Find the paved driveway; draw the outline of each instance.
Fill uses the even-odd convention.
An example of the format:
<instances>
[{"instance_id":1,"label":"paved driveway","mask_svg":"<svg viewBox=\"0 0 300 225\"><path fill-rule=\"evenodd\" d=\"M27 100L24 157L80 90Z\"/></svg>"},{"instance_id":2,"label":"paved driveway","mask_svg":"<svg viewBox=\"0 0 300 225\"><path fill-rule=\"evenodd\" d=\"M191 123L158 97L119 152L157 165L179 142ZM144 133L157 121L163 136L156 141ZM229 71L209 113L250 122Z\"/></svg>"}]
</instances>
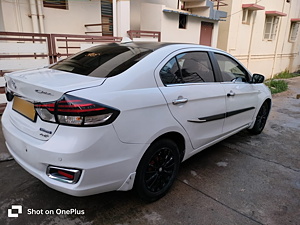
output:
<instances>
[{"instance_id":1,"label":"paved driveway","mask_svg":"<svg viewBox=\"0 0 300 225\"><path fill-rule=\"evenodd\" d=\"M0 224L35 224L39 225L106 224L206 224L218 224L227 225L240 224L244 225L259 224L281 225L286 224L300 224L300 149L299 145L300 129L300 99L296 99L296 94L300 94L300 77L289 80L290 86L289 91L274 96L273 108L266 128L262 134L257 136L250 136L247 131L241 132L210 148L198 154L182 164L178 178L169 194L162 199L152 204L146 204L137 198L133 192L112 192L86 197L73 197L60 193L49 188L26 172L12 160L4 161L9 158L4 145L2 133L0 137L0 159L5 160L0 163ZM21 205L23 213L14 218L8 218L8 209L12 209L12 205ZM17 209L13 209L11 213L16 214Z\"/></svg>"}]
</instances>

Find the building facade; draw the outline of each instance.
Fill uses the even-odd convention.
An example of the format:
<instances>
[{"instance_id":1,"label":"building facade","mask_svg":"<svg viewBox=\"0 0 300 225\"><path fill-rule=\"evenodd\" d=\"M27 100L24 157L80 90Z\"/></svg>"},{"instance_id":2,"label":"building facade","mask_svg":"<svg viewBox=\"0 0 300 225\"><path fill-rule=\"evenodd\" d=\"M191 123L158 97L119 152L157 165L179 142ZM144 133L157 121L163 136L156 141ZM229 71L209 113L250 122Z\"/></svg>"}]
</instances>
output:
<instances>
[{"instance_id":1,"label":"building facade","mask_svg":"<svg viewBox=\"0 0 300 225\"><path fill-rule=\"evenodd\" d=\"M130 0L130 29L135 30L152 30L161 32L161 41L174 42L181 42L202 44L216 47L217 44L218 30L219 23L226 17L226 13L215 9L214 5L214 1L206 0L184 0L180 1L176 0L175 1L171 0L166 1L158 0Z\"/></svg>"},{"instance_id":2,"label":"building facade","mask_svg":"<svg viewBox=\"0 0 300 225\"><path fill-rule=\"evenodd\" d=\"M219 21L226 17L226 13L215 9L214 5L214 1L206 0L143 0L0 0L0 31L18 32L41 33L85 34L94 35L108 35L122 37L127 35L127 31L132 30L140 30L161 32L161 41L174 42L199 43L216 47L217 43Z\"/></svg>"},{"instance_id":3,"label":"building facade","mask_svg":"<svg viewBox=\"0 0 300 225\"><path fill-rule=\"evenodd\" d=\"M300 39L299 35L300 13L300 0L226 0L227 6L222 7L228 14L225 22L220 23L218 41L217 47L222 49L230 53L239 59L250 71L263 74L269 78L276 74L285 70L292 72L296 71L300 69Z\"/></svg>"}]
</instances>

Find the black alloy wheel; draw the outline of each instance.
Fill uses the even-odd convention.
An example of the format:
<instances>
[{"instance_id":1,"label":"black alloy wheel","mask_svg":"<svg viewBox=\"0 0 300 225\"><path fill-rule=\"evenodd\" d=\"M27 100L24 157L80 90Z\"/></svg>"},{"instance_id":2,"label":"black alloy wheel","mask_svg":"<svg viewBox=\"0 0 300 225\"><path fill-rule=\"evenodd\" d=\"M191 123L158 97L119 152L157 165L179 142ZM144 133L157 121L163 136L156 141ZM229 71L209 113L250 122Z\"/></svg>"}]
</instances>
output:
<instances>
[{"instance_id":1,"label":"black alloy wheel","mask_svg":"<svg viewBox=\"0 0 300 225\"><path fill-rule=\"evenodd\" d=\"M138 167L137 172L135 183L135 187L139 195L142 199L146 201L151 202L155 201L164 196L168 191L172 185L177 175L179 169L180 159L178 148L176 144L172 141L168 139L162 139L153 143L148 149L142 158Z\"/></svg>"},{"instance_id":2,"label":"black alloy wheel","mask_svg":"<svg viewBox=\"0 0 300 225\"><path fill-rule=\"evenodd\" d=\"M255 123L252 129L249 129L249 131L253 134L260 134L263 130L266 124L267 119L269 114L269 107L267 103L268 102L264 102L259 111L256 118Z\"/></svg>"}]
</instances>

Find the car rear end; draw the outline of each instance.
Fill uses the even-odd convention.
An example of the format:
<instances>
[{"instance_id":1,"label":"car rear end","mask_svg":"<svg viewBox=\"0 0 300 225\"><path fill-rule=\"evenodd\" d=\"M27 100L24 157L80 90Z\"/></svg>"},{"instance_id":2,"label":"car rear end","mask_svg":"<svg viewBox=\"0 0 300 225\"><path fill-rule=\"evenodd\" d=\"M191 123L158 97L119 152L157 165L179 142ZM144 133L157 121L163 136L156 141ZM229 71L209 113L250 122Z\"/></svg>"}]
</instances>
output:
<instances>
[{"instance_id":1,"label":"car rear end","mask_svg":"<svg viewBox=\"0 0 300 225\"><path fill-rule=\"evenodd\" d=\"M120 109L114 107L114 101L107 104L97 101L100 98L94 97L101 95L101 86L105 83L106 79L124 71L132 66L135 62L128 62L126 54L130 54L137 59L140 53L134 53L123 50L113 50L109 59L108 53L101 63L92 61L102 53L95 51L87 51L74 56L85 62L86 67L75 66L75 61L55 64L53 68L48 68L11 73L6 75L6 92L8 103L2 118L2 125L7 147L14 159L26 170L50 187L65 193L78 196L82 196L114 190L127 190L132 188L136 165L143 151L148 147L144 144L136 144L125 143L120 140L112 123L116 120L120 113ZM104 77L88 76L98 69L102 64L106 73ZM95 70L88 71L92 65ZM112 59L117 59L113 63Z\"/></svg>"}]
</instances>

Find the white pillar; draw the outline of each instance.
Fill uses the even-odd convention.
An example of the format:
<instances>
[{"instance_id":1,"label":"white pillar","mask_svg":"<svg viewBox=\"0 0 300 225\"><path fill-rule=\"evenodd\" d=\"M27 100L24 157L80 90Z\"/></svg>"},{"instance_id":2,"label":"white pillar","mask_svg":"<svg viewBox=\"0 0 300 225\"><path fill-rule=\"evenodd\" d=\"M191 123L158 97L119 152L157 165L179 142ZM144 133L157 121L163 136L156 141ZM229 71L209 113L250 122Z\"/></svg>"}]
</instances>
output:
<instances>
[{"instance_id":1,"label":"white pillar","mask_svg":"<svg viewBox=\"0 0 300 225\"><path fill-rule=\"evenodd\" d=\"M130 31L130 1L128 0L117 0L117 36L122 37L128 37L127 32L129 29Z\"/></svg>"},{"instance_id":2,"label":"white pillar","mask_svg":"<svg viewBox=\"0 0 300 225\"><path fill-rule=\"evenodd\" d=\"M118 36L117 31L117 17L118 19L117 14L117 0L113 0L112 3L113 1L113 36Z\"/></svg>"},{"instance_id":3,"label":"white pillar","mask_svg":"<svg viewBox=\"0 0 300 225\"><path fill-rule=\"evenodd\" d=\"M18 32L23 32L23 27L21 15L20 6L19 0L15 0L14 3L15 12L16 18L15 17L17 24L17 28Z\"/></svg>"}]
</instances>

